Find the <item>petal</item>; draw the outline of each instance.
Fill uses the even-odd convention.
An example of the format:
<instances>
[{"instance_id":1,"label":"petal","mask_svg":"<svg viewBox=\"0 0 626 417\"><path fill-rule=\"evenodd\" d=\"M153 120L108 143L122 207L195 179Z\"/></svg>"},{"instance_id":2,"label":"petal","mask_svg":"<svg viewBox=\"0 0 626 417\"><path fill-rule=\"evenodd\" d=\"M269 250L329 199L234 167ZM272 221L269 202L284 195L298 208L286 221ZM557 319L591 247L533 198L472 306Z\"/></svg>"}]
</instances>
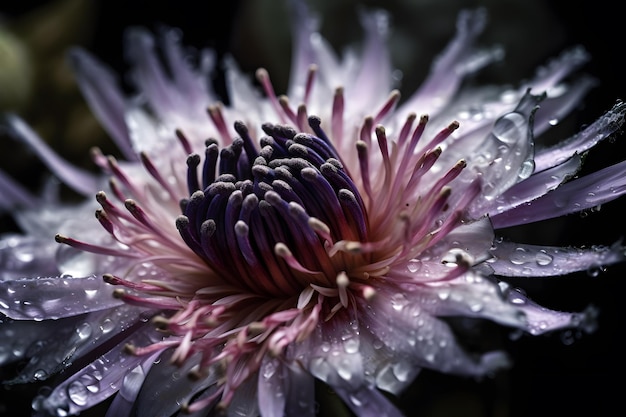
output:
<instances>
[{"instance_id":1,"label":"petal","mask_svg":"<svg viewBox=\"0 0 626 417\"><path fill-rule=\"evenodd\" d=\"M595 269L623 261L626 257L624 247L617 243L610 247L598 246L587 249L529 245L507 242L496 242L492 251L493 258L487 262L495 274L503 276L524 276L543 277L569 274L574 272Z\"/></svg>"},{"instance_id":2,"label":"petal","mask_svg":"<svg viewBox=\"0 0 626 417\"><path fill-rule=\"evenodd\" d=\"M42 324L42 334L29 345L22 355L30 360L10 382L11 384L29 382L44 379L70 366L72 362L120 338L124 331L128 330L142 318L144 313L141 308L123 305L118 308L60 320L37 322ZM48 334L44 333L51 326L49 323L56 325L56 332ZM38 326L26 329L37 332Z\"/></svg>"},{"instance_id":3,"label":"petal","mask_svg":"<svg viewBox=\"0 0 626 417\"><path fill-rule=\"evenodd\" d=\"M51 239L41 239L33 236L12 234L5 234L0 241L0 282L29 277L42 276L53 276L59 273L54 257L58 245Z\"/></svg>"},{"instance_id":4,"label":"petal","mask_svg":"<svg viewBox=\"0 0 626 417\"><path fill-rule=\"evenodd\" d=\"M571 157L575 152L580 154L589 149L619 130L623 124L626 113L626 103L620 101L596 121L587 127L581 132L564 141L560 142L553 146L537 150L535 157L535 167L536 171L541 171L545 169L559 164Z\"/></svg>"},{"instance_id":5,"label":"petal","mask_svg":"<svg viewBox=\"0 0 626 417\"><path fill-rule=\"evenodd\" d=\"M591 208L612 200L626 193L626 161L624 161L564 184L558 188L537 199L494 216L490 219L496 229L530 223L557 217Z\"/></svg>"},{"instance_id":6,"label":"petal","mask_svg":"<svg viewBox=\"0 0 626 417\"><path fill-rule=\"evenodd\" d=\"M11 114L4 116L7 126L15 137L30 147L39 157L44 164L64 183L79 193L86 195L91 195L95 190L99 189L99 180L91 173L72 165L57 154L25 123L16 115Z\"/></svg>"},{"instance_id":7,"label":"petal","mask_svg":"<svg viewBox=\"0 0 626 417\"><path fill-rule=\"evenodd\" d=\"M314 378L305 370L301 366L297 359L292 363L287 363L283 360L266 355L263 359L258 377L258 399L261 416L266 417L298 416L305 417L314 417L316 413Z\"/></svg>"},{"instance_id":8,"label":"petal","mask_svg":"<svg viewBox=\"0 0 626 417\"><path fill-rule=\"evenodd\" d=\"M510 289L507 293L507 301L513 304L523 312L527 323L524 329L532 335L538 335L560 329L577 328L589 333L595 330L596 326L597 309L590 307L579 313L574 313L551 310L534 303L518 290Z\"/></svg>"},{"instance_id":9,"label":"petal","mask_svg":"<svg viewBox=\"0 0 626 417\"><path fill-rule=\"evenodd\" d=\"M490 201L518 182L530 176L534 169L533 159L534 151L532 134L530 125L532 114L541 98L528 93L523 97L515 110L500 117L494 124L491 132L479 147L473 151L468 159L468 166L472 171L480 174L482 182L484 200L476 200L471 209L472 214L478 217L484 212L484 207L490 204Z\"/></svg>"},{"instance_id":10,"label":"petal","mask_svg":"<svg viewBox=\"0 0 626 417\"><path fill-rule=\"evenodd\" d=\"M88 312L102 310L121 305L122 301L112 297L113 287L102 280L93 276L77 278L60 276L51 278L29 278L0 282L0 311L8 317L17 320L38 320L55 319L83 314Z\"/></svg>"},{"instance_id":11,"label":"petal","mask_svg":"<svg viewBox=\"0 0 626 417\"><path fill-rule=\"evenodd\" d=\"M33 207L39 205L37 197L32 194L22 186L11 178L4 172L0 170L0 194L2 197L0 200L0 212L18 207Z\"/></svg>"},{"instance_id":12,"label":"petal","mask_svg":"<svg viewBox=\"0 0 626 417\"><path fill-rule=\"evenodd\" d=\"M535 116L533 126L535 137L539 136L550 127L556 125L572 111L575 107L579 105L583 97L588 91L592 87L596 85L596 81L590 77L582 77L571 86L566 88L564 92L560 92L559 96L550 96L548 92L548 98L542 102L540 107Z\"/></svg>"},{"instance_id":13,"label":"petal","mask_svg":"<svg viewBox=\"0 0 626 417\"><path fill-rule=\"evenodd\" d=\"M499 196L494 200L490 207L486 207L490 216L494 216L536 199L555 189L562 184L573 177L577 173L581 167L582 163L581 157L576 154L568 160L556 166L531 175L530 177L514 185Z\"/></svg>"},{"instance_id":14,"label":"petal","mask_svg":"<svg viewBox=\"0 0 626 417\"><path fill-rule=\"evenodd\" d=\"M366 386L362 386L356 389L347 389L343 386L333 386L334 391L338 394L353 412L360 417L403 417L402 412L388 399L378 390L374 387Z\"/></svg>"},{"instance_id":15,"label":"petal","mask_svg":"<svg viewBox=\"0 0 626 417\"><path fill-rule=\"evenodd\" d=\"M127 108L127 104L122 92L119 87L117 78L111 70L86 51L79 48L73 48L68 55L68 60L82 93L90 108L108 134L112 137L118 148L128 160L137 160L137 157L131 146L129 135L125 121L125 112Z\"/></svg>"},{"instance_id":16,"label":"petal","mask_svg":"<svg viewBox=\"0 0 626 417\"><path fill-rule=\"evenodd\" d=\"M487 18L484 8L470 11L466 10L460 13L457 22L457 33L431 67L430 74L418 91L411 96L398 110L399 119L404 120L409 113L436 115L450 100L457 90L464 76L475 71L487 63L496 59L503 54L498 50L494 50L481 60L481 65L476 65L475 55L472 47L476 39L484 29Z\"/></svg>"},{"instance_id":17,"label":"petal","mask_svg":"<svg viewBox=\"0 0 626 417\"><path fill-rule=\"evenodd\" d=\"M135 402L135 410L137 415L142 416L164 415L168 416L172 415L191 399L197 393L215 384L218 379L217 373L211 372L206 377L196 381L189 378L188 374L200 362L200 356L196 355L185 362L180 366L174 365L170 361L172 350L164 352L147 374Z\"/></svg>"},{"instance_id":18,"label":"petal","mask_svg":"<svg viewBox=\"0 0 626 417\"><path fill-rule=\"evenodd\" d=\"M44 410L55 415L68 415L77 414L108 398L119 390L126 375L132 372L145 361L152 358L132 356L125 352L124 347L126 343L132 343L136 345L147 345L161 339L161 335L153 329L153 325L147 324L141 328L134 331L125 339L99 358L88 358L93 360L90 364L70 376L60 384L47 396L38 396L33 403L35 410Z\"/></svg>"},{"instance_id":19,"label":"petal","mask_svg":"<svg viewBox=\"0 0 626 417\"><path fill-rule=\"evenodd\" d=\"M505 355L499 352L490 352L479 357L472 357L459 346L453 333L448 325L443 321L433 316L421 306L426 305L418 289L414 294L409 293L405 295L400 292L391 294L383 288L378 287L376 293L371 302L371 308L366 308L361 312L363 326L383 342L397 356L407 358L406 362L412 363L412 366L429 368L444 372L465 375L484 375L508 365ZM446 305L444 300L438 305Z\"/></svg>"}]
</instances>

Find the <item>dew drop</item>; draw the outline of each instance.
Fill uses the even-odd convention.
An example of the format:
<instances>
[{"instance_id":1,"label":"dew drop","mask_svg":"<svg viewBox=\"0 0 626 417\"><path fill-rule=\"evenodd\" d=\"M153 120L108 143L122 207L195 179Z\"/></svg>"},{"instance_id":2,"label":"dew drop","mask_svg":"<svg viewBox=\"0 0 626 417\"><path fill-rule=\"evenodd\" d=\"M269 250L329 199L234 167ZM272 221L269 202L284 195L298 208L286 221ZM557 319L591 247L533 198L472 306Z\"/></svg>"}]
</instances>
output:
<instances>
[{"instance_id":1,"label":"dew drop","mask_svg":"<svg viewBox=\"0 0 626 417\"><path fill-rule=\"evenodd\" d=\"M83 323L83 324L79 326L76 330L78 335L80 339L85 339L91 336L92 332L92 328L90 324L88 323Z\"/></svg>"},{"instance_id":2,"label":"dew drop","mask_svg":"<svg viewBox=\"0 0 626 417\"><path fill-rule=\"evenodd\" d=\"M420 261L416 259L413 259L409 261L407 265L407 270L412 273L418 272L421 267L422 266Z\"/></svg>"},{"instance_id":3,"label":"dew drop","mask_svg":"<svg viewBox=\"0 0 626 417\"><path fill-rule=\"evenodd\" d=\"M539 252L536 257L536 261L538 265L542 266L546 266L550 264L553 260L552 256L544 252Z\"/></svg>"},{"instance_id":4,"label":"dew drop","mask_svg":"<svg viewBox=\"0 0 626 417\"><path fill-rule=\"evenodd\" d=\"M74 381L68 386L67 391L68 398L77 405L82 406L86 404L88 396L88 392L85 386L79 381Z\"/></svg>"},{"instance_id":5,"label":"dew drop","mask_svg":"<svg viewBox=\"0 0 626 417\"><path fill-rule=\"evenodd\" d=\"M275 374L276 370L276 366L272 361L268 362L264 365L262 375L265 379L269 379Z\"/></svg>"},{"instance_id":6,"label":"dew drop","mask_svg":"<svg viewBox=\"0 0 626 417\"><path fill-rule=\"evenodd\" d=\"M111 319L107 318L100 323L100 330L105 334L109 332L114 329L115 325L115 324Z\"/></svg>"},{"instance_id":7,"label":"dew drop","mask_svg":"<svg viewBox=\"0 0 626 417\"><path fill-rule=\"evenodd\" d=\"M521 139L525 137L526 127L526 119L519 113L514 112L503 115L495 122L492 133L496 139L505 144L510 145L518 143Z\"/></svg>"},{"instance_id":8,"label":"dew drop","mask_svg":"<svg viewBox=\"0 0 626 417\"><path fill-rule=\"evenodd\" d=\"M395 293L391 298L391 300L392 308L397 311L401 311L406 305L408 301L406 299L404 295L400 293Z\"/></svg>"},{"instance_id":9,"label":"dew drop","mask_svg":"<svg viewBox=\"0 0 626 417\"><path fill-rule=\"evenodd\" d=\"M344 359L339 362L337 369L337 374L343 379L349 382L352 378L352 371L350 362L346 359Z\"/></svg>"}]
</instances>

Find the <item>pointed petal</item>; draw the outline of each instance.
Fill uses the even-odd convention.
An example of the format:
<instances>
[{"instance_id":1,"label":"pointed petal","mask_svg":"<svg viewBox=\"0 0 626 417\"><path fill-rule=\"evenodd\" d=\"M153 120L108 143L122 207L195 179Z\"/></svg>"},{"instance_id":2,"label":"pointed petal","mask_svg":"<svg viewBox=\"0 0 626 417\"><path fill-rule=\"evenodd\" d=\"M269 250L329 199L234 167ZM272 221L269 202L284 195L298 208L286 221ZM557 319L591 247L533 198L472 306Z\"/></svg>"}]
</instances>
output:
<instances>
[{"instance_id":1,"label":"pointed petal","mask_svg":"<svg viewBox=\"0 0 626 417\"><path fill-rule=\"evenodd\" d=\"M38 199L25 188L11 178L4 172L0 169L0 194L2 197L0 200L0 212L18 207L34 207L39 204Z\"/></svg>"},{"instance_id":2,"label":"pointed petal","mask_svg":"<svg viewBox=\"0 0 626 417\"><path fill-rule=\"evenodd\" d=\"M124 305L117 308L54 321L47 320L39 323L56 323L56 333L47 335L43 334L29 345L23 355L30 360L20 371L18 375L9 382L13 384L31 382L45 379L58 372L70 366L73 362L115 339L119 339L121 334L139 321L142 317L142 309L132 306ZM42 330L46 330L47 326L45 324Z\"/></svg>"},{"instance_id":3,"label":"pointed petal","mask_svg":"<svg viewBox=\"0 0 626 417\"><path fill-rule=\"evenodd\" d=\"M96 359L88 365L70 376L60 384L47 396L38 396L34 401L34 409L45 410L54 415L60 415L64 412L68 415L77 414L108 398L119 390L126 375L130 374L135 368L151 358L132 356L125 352L124 347L126 343L132 343L136 345L148 345L161 339L161 335L155 331L151 324L147 324L131 333L127 338L105 354Z\"/></svg>"},{"instance_id":4,"label":"pointed petal","mask_svg":"<svg viewBox=\"0 0 626 417\"><path fill-rule=\"evenodd\" d=\"M138 416L166 415L171 416L184 404L190 402L192 396L216 383L219 376L212 372L202 380L195 381L188 377L189 372L200 362L200 356L196 355L179 366L170 363L171 350L162 354L158 361L149 371L135 401L135 410Z\"/></svg>"},{"instance_id":5,"label":"pointed petal","mask_svg":"<svg viewBox=\"0 0 626 417\"><path fill-rule=\"evenodd\" d=\"M557 217L591 208L612 200L626 193L626 160L596 172L566 183L555 190L537 199L492 217L492 223L496 229L534 222Z\"/></svg>"},{"instance_id":6,"label":"pointed petal","mask_svg":"<svg viewBox=\"0 0 626 417\"><path fill-rule=\"evenodd\" d=\"M581 159L576 153L573 157L559 165L534 174L528 178L514 185L499 196L494 200L490 207L486 207L488 214L492 217L538 198L555 189L568 180L569 180L580 170L582 163Z\"/></svg>"},{"instance_id":7,"label":"pointed petal","mask_svg":"<svg viewBox=\"0 0 626 417\"><path fill-rule=\"evenodd\" d=\"M90 108L103 127L115 142L118 148L127 160L137 160L137 156L132 148L128 131L125 120L125 112L127 108L126 100L118 85L118 80L111 70L86 51L79 48L73 48L68 55L68 61L75 75L78 85Z\"/></svg>"},{"instance_id":8,"label":"pointed petal","mask_svg":"<svg viewBox=\"0 0 626 417\"><path fill-rule=\"evenodd\" d=\"M51 239L41 239L33 236L12 234L1 235L0 244L0 282L23 278L27 278L39 276L53 276L59 274L58 268L56 265L54 256L58 245Z\"/></svg>"},{"instance_id":9,"label":"pointed petal","mask_svg":"<svg viewBox=\"0 0 626 417\"><path fill-rule=\"evenodd\" d=\"M459 87L463 77L501 56L502 52L498 48L487 53L483 53L481 59L477 61L472 47L475 41L485 27L487 17L484 9L466 10L460 13L457 22L457 34L441 54L434 62L428 78L422 85L419 90L415 93L398 109L400 120L404 120L409 113L435 115L448 103Z\"/></svg>"},{"instance_id":10,"label":"pointed petal","mask_svg":"<svg viewBox=\"0 0 626 417\"><path fill-rule=\"evenodd\" d=\"M623 261L626 257L624 247L618 242L610 247L598 246L587 249L546 246L529 245L510 242L500 242L495 244L491 252L494 257L487 262L495 274L503 276L529 276L540 277L564 275L579 271L595 269Z\"/></svg>"},{"instance_id":11,"label":"pointed petal","mask_svg":"<svg viewBox=\"0 0 626 417\"><path fill-rule=\"evenodd\" d=\"M83 195L91 195L99 189L99 183L98 178L89 172L76 167L67 162L57 154L22 120L17 115L9 114L5 118L9 128L15 137L26 144L37 154L42 161L57 177L67 185Z\"/></svg>"},{"instance_id":12,"label":"pointed petal","mask_svg":"<svg viewBox=\"0 0 626 417\"><path fill-rule=\"evenodd\" d=\"M106 283L101 279L94 276L77 278L60 276L51 278L29 278L0 282L0 312L13 319L22 320L36 320L55 319L83 314L88 312L102 310L121 305L122 301L115 299L112 295L112 286Z\"/></svg>"},{"instance_id":13,"label":"pointed petal","mask_svg":"<svg viewBox=\"0 0 626 417\"><path fill-rule=\"evenodd\" d=\"M571 157L575 153L581 154L585 151L590 149L603 140L609 137L620 129L623 124L626 113L626 103L620 101L597 120L582 131L566 140L548 148L538 149L535 156L535 168L537 172L559 164Z\"/></svg>"},{"instance_id":14,"label":"pointed petal","mask_svg":"<svg viewBox=\"0 0 626 417\"><path fill-rule=\"evenodd\" d=\"M338 394L353 412L360 417L404 417L403 413L388 399L378 390L374 387L366 386L362 386L356 389L347 389L342 385L333 387L334 391Z\"/></svg>"}]
</instances>

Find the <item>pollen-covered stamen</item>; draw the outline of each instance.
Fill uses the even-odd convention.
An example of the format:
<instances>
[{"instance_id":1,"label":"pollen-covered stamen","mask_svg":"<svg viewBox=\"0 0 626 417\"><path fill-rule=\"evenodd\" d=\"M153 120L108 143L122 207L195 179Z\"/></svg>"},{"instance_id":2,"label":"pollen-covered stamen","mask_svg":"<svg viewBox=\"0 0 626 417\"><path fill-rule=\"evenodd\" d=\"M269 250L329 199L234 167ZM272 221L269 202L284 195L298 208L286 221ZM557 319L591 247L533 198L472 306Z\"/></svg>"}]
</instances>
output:
<instances>
[{"instance_id":1,"label":"pollen-covered stamen","mask_svg":"<svg viewBox=\"0 0 626 417\"><path fill-rule=\"evenodd\" d=\"M349 257L360 256L364 261L370 256L361 251L351 251L346 242L367 242L368 225L364 205L357 187L346 172L332 144L321 128L319 119L311 116L307 121L316 135L300 133L289 127L266 124L261 127L269 136L260 139L261 150L252 147L250 138L237 138L228 146L219 150L218 160L205 165L215 170L216 180L203 190L194 192L184 205L184 215L177 220L177 226L183 239L196 254L228 283L264 296L285 297L297 295L312 282L331 287L336 286L335 277ZM197 187L196 171L200 164L195 162L189 165L190 190ZM244 133L243 125L239 125L240 133Z\"/></svg>"}]
</instances>

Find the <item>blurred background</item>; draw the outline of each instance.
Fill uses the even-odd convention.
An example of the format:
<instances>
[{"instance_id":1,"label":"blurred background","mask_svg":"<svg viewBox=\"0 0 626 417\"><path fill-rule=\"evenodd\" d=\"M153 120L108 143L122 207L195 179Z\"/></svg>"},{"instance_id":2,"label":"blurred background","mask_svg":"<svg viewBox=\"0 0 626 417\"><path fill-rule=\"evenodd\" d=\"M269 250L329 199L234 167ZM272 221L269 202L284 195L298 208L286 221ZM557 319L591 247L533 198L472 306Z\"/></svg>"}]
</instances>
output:
<instances>
[{"instance_id":1,"label":"blurred background","mask_svg":"<svg viewBox=\"0 0 626 417\"><path fill-rule=\"evenodd\" d=\"M156 30L162 25L181 28L184 43L192 48L214 48L220 57L233 54L243 70L252 75L258 66L268 68L279 94L286 90L290 59L290 20L283 0L241 0L228 2L179 0L175 2L139 0L122 2L98 0L3 0L0 4L0 111L16 111L36 129L62 156L87 169L94 169L87 152L93 146L100 146L106 154L117 152L91 114L77 89L64 58L69 46L84 46L122 75L129 69L124 59L123 34L127 26L140 25ZM619 381L625 370L621 341L626 322L622 309L626 266L612 266L598 275L582 273L570 277L514 283L525 289L533 300L554 309L581 310L591 304L599 308L599 329L591 335L557 334L540 337L515 337L499 327L483 325L484 343L501 347L512 354L515 367L491 379L479 382L425 371L398 401L408 416L445 417L609 416L622 407ZM618 99L626 99L624 69L618 58L623 48L622 19L608 0L564 5L556 0L503 0L473 1L453 0L393 1L309 0L311 7L323 16L322 34L339 50L360 40L362 32L358 22L358 7L383 8L390 12L392 30L390 40L393 62L403 75L400 90L411 93L425 77L433 59L453 35L457 11L467 7L486 6L491 20L480 42L485 45L500 44L507 50L505 59L481 72L475 81L514 85L533 75L536 68L572 45L583 45L593 57L583 70L600 81L574 113L554 129L554 137L566 137L595 120ZM624 199L603 206L598 212L538 224L524 232L530 243L584 245L611 244L626 235L626 223L622 221L626 203ZM0 167L34 189L40 185L45 168L27 149L0 135ZM587 157L583 173L626 159L626 134L601 144ZM0 416L12 417L28 416L30 389L0 390ZM333 394L320 389L320 415L350 415L337 404ZM0 232L16 230L10 216L0 214ZM219 73L212 81L218 91L224 92L223 79ZM84 414L88 416L103 416L104 405ZM508 235L520 237L520 230L507 230Z\"/></svg>"}]
</instances>

